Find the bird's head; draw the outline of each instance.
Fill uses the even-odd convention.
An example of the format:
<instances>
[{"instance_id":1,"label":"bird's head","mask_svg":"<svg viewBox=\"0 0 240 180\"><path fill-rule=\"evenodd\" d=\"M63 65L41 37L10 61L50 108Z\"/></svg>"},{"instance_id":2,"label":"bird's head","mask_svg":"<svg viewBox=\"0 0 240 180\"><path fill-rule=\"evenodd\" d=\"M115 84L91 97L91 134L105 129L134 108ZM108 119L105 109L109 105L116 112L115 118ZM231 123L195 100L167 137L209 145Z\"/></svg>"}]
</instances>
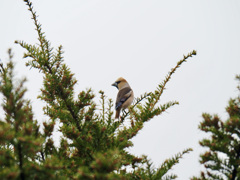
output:
<instances>
[{"instance_id":1,"label":"bird's head","mask_svg":"<svg viewBox=\"0 0 240 180\"><path fill-rule=\"evenodd\" d=\"M121 77L119 78L111 85L114 86L118 89L121 89L125 87L125 86L129 86L127 82L124 78Z\"/></svg>"}]
</instances>

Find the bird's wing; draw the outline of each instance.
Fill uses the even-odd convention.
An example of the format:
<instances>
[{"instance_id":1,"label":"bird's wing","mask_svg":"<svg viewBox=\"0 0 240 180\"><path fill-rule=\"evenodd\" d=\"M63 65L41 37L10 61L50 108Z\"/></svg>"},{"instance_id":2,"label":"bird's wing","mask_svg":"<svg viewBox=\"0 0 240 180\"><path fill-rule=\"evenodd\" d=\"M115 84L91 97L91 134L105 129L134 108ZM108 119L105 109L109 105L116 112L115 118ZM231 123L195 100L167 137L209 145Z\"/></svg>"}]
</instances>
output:
<instances>
[{"instance_id":1,"label":"bird's wing","mask_svg":"<svg viewBox=\"0 0 240 180\"><path fill-rule=\"evenodd\" d=\"M117 97L115 108L116 110L120 108L121 108L122 104L126 101L127 101L127 99L131 96L132 90L130 87L125 87L127 88L124 88L120 90L119 91Z\"/></svg>"}]
</instances>

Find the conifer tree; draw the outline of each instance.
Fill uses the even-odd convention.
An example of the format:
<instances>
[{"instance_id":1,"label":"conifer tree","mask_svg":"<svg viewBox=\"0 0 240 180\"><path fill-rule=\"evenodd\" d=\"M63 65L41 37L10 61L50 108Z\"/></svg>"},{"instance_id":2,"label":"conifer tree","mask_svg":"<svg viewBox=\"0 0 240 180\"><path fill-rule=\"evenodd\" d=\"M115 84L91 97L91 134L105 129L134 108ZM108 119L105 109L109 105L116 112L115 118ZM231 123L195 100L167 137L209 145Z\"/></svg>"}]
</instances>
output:
<instances>
[{"instance_id":1,"label":"conifer tree","mask_svg":"<svg viewBox=\"0 0 240 180\"><path fill-rule=\"evenodd\" d=\"M145 156L138 157L128 152L128 148L134 145L131 141L143 127L144 123L159 115L174 105L178 104L177 100L163 104L159 104L160 98L173 73L179 68L181 64L194 55L196 55L196 51L193 51L179 61L175 67L168 73L163 82L158 85L155 91L146 93L139 97L126 113L122 115L121 120L115 120L113 116L113 101L107 97L103 91L99 92L101 96L101 104L97 105L94 100L94 95L91 89L82 90L75 98L74 86L77 82L73 74L64 62L62 46L60 46L54 51L41 28L41 25L37 19L36 13L33 9L32 3L28 0L24 0L32 16L38 35L39 43L34 45L29 44L23 41L15 41L26 50L24 57L28 59L26 66L34 68L43 74L43 86L41 89L41 93L38 97L46 104L42 111L49 119L43 123L43 132L40 131L38 121L33 119L33 114L29 100L24 100L24 94L26 90L23 86L24 80L17 86L14 80L13 71L14 65L10 59L6 66L1 65L1 82L0 91L3 95L4 99L2 105L5 112L5 118L0 121L0 167L0 176L4 179L78 179L150 179L154 180L161 179L176 179L176 175L167 173L173 166L178 163L180 158L185 154L193 150L189 148L166 160L162 164L159 168L154 168L150 160ZM59 147L55 147L52 135L56 122L61 122L58 130L62 133ZM130 126L122 126L126 119L130 120ZM11 52L9 52L11 60L12 58Z\"/></svg>"},{"instance_id":2,"label":"conifer tree","mask_svg":"<svg viewBox=\"0 0 240 180\"><path fill-rule=\"evenodd\" d=\"M200 163L204 165L207 171L201 173L200 177L193 177L192 180L206 180L204 179L213 180L217 180L215 179L222 180L226 179L233 180L240 180L240 96L237 97L229 100L226 110L228 114L228 118L226 121L222 121L218 115L211 115L207 113L203 113L202 118L203 116L204 121L200 123L199 128L203 131L211 134L211 138L206 138L200 141L200 145L209 149L204 154L200 155ZM236 76L237 79L240 83L240 76ZM238 86L238 90L240 91L240 86Z\"/></svg>"}]
</instances>

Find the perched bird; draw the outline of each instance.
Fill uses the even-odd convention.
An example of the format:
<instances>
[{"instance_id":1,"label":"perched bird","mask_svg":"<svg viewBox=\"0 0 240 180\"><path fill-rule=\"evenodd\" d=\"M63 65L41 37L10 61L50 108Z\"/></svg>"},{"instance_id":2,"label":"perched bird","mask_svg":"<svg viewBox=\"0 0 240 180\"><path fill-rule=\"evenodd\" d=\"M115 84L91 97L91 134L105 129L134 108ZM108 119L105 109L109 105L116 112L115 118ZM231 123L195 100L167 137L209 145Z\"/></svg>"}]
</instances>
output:
<instances>
[{"instance_id":1,"label":"perched bird","mask_svg":"<svg viewBox=\"0 0 240 180\"><path fill-rule=\"evenodd\" d=\"M117 119L119 118L121 109L126 109L132 102L134 98L134 94L130 86L126 80L124 78L120 77L111 85L114 86L119 90L117 96L116 100L115 107L116 112L115 119Z\"/></svg>"}]
</instances>

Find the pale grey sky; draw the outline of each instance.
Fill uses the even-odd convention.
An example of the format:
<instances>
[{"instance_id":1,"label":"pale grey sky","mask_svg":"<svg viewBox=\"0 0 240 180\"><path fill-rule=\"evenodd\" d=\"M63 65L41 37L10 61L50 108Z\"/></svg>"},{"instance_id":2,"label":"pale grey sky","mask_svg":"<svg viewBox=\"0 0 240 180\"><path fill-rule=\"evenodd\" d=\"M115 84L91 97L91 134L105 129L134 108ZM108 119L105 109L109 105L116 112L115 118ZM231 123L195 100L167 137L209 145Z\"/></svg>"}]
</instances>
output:
<instances>
[{"instance_id":1,"label":"pale grey sky","mask_svg":"<svg viewBox=\"0 0 240 180\"><path fill-rule=\"evenodd\" d=\"M97 95L98 90L104 90L107 96L114 99L118 90L110 86L119 76L126 78L137 96L155 89L158 83L162 81L167 73L183 55L195 49L198 54L185 63L173 76L162 98L163 103L172 100L180 101L180 105L171 108L164 114L147 123L142 131L134 139L134 147L130 150L139 155L144 154L148 155L157 167L166 159L187 148L191 147L195 150L184 157L172 171L178 175L180 180L185 180L194 175L198 175L202 166L198 163L200 153L205 150L198 145L199 140L206 136L198 128L198 123L202 121L201 114L206 112L219 114L225 120L227 116L225 109L229 98L237 95L235 75L240 73L240 1L236 0L173 0L169 1L157 0L87 0L73 0L69 1L57 0L32 0L34 7L39 17L42 27L53 46L63 45L65 52L64 56L66 64L70 67L79 81L76 87L76 91L91 87ZM14 59L17 64L17 77L27 76L28 98L31 98L36 117L40 116L40 121L44 120L41 111L42 103L35 99L40 92L41 82L41 75L35 70L30 71L24 65L25 61L21 60L24 50L13 42L16 40L23 40L30 43L37 43L37 37L30 14L22 0L1 0L0 13L0 57L4 63L7 58L7 49L11 47L15 55ZM100 101L97 96L96 102Z\"/></svg>"}]
</instances>

